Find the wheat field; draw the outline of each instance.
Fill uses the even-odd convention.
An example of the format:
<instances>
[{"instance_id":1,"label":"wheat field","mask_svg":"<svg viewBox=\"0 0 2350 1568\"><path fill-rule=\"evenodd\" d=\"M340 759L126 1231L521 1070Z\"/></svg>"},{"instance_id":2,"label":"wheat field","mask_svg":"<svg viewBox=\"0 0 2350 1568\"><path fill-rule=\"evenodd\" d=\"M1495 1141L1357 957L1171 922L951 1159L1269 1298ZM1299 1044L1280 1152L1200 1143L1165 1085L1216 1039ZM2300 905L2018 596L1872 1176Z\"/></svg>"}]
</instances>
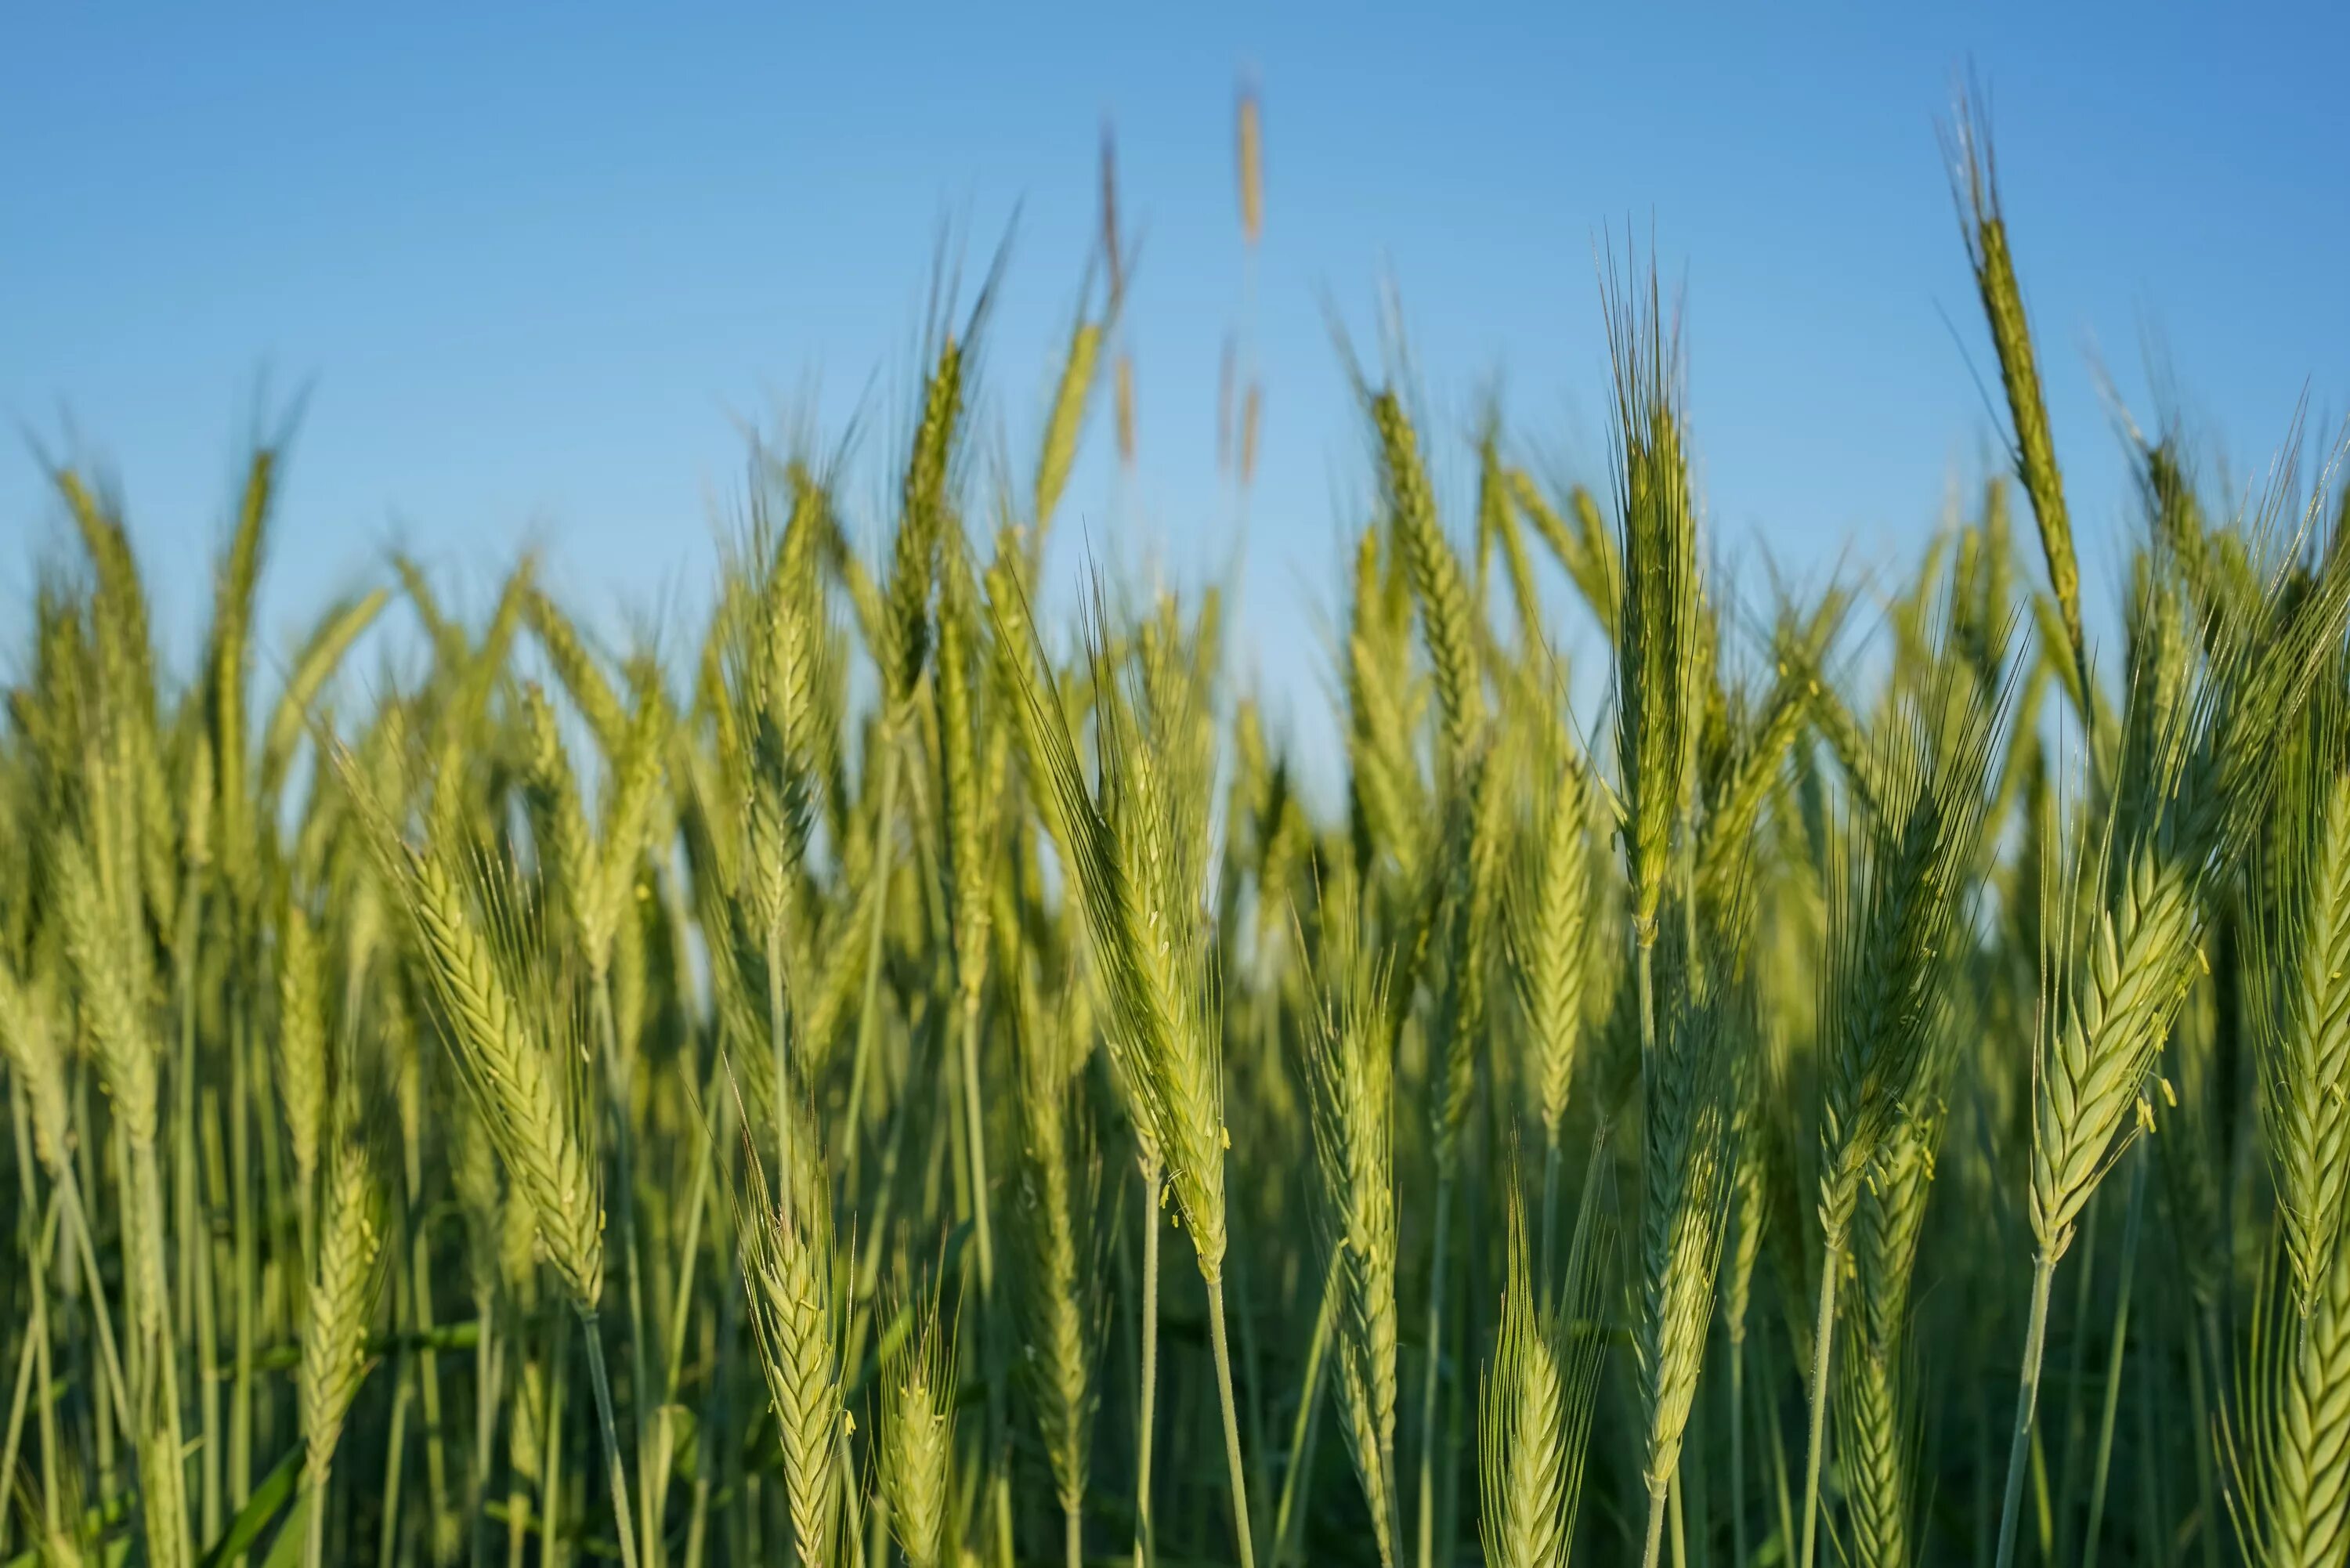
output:
<instances>
[{"instance_id":1,"label":"wheat field","mask_svg":"<svg viewBox=\"0 0 2350 1568\"><path fill-rule=\"evenodd\" d=\"M1945 143L2012 457L1903 573L1758 594L1723 574L1690 480L1684 339L1649 266L1605 267L1612 451L1590 485L1538 483L1494 413L1470 445L1474 511L1446 514L1409 376L1353 369L1377 504L1355 520L1328 667L1341 756L1286 755L1228 657L1220 597L1045 566L1085 446L1137 441L1114 185L1049 405L1002 452L972 438L993 284L941 288L881 516L863 516L823 442L755 444L707 621L683 638L604 640L518 562L481 619L452 615L427 565L395 556L263 675L253 622L283 452L251 453L197 661L162 658L120 499L82 465L52 468L62 540L12 649L0 757L0 1053L10 1120L0 1293L0 1563L574 1565L1452 1564L2341 1566L2350 1545L2350 504L2293 432L2269 483L2223 494L2171 423L2124 432L2139 500L2113 583L2085 582L1988 145L1960 113ZM1262 389L1244 375L1222 410L1230 483L1251 482ZM1260 129L1245 96L1237 125L1241 238L1260 243ZM1604 678L1599 703L1571 701L1570 656Z\"/></svg>"}]
</instances>

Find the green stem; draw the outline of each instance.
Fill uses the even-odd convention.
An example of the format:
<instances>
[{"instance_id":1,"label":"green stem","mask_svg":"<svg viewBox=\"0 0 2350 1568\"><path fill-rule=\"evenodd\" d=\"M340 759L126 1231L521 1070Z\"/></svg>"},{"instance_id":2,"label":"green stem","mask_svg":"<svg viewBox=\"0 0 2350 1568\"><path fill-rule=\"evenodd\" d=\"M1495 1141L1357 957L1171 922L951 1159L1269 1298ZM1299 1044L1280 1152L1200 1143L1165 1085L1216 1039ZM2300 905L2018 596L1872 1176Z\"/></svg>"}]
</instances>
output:
<instances>
[{"instance_id":1,"label":"green stem","mask_svg":"<svg viewBox=\"0 0 2350 1568\"><path fill-rule=\"evenodd\" d=\"M1810 1384L1810 1415L1804 1489L1802 1539L1797 1568L1810 1568L1815 1561L1819 1496L1828 1412L1829 1386L1835 1324L1835 1308L1845 1242L1838 1237L1825 1242L1818 1289L1814 1334L1814 1354Z\"/></svg>"},{"instance_id":2,"label":"green stem","mask_svg":"<svg viewBox=\"0 0 2350 1568\"><path fill-rule=\"evenodd\" d=\"M596 1311L581 1303L577 1309L585 1342L610 1491L618 1542L623 1568L638 1568L639 1559L625 1468L622 1463Z\"/></svg>"},{"instance_id":3,"label":"green stem","mask_svg":"<svg viewBox=\"0 0 2350 1568\"><path fill-rule=\"evenodd\" d=\"M127 1432L134 1429L130 1416L130 1390L112 1326L93 1241L79 1196L80 1185L70 1164L61 1164L57 1191L75 1238L88 1287L87 1293L100 1358L111 1396L108 1407L118 1428Z\"/></svg>"},{"instance_id":4,"label":"green stem","mask_svg":"<svg viewBox=\"0 0 2350 1568\"><path fill-rule=\"evenodd\" d=\"M2064 1396L2060 1459L2054 1475L2054 1496L2063 1501L2061 1515L2053 1515L2048 1486L2040 1485L2042 1556L2071 1563L2078 1558L2073 1537L2076 1512L2071 1502L2077 1494L2072 1483L2077 1477L2077 1451L2084 1437L2083 1391L2087 1382L2085 1368L2102 1217L2106 1204L2093 1200L2085 1210L2073 1327L2067 1349L2066 1366L2061 1384Z\"/></svg>"},{"instance_id":5,"label":"green stem","mask_svg":"<svg viewBox=\"0 0 2350 1568\"><path fill-rule=\"evenodd\" d=\"M1554 1287L1555 1243L1557 1202L1562 1156L1558 1127L1546 1127L1541 1210L1540 1272L1537 1294L1545 1303L1550 1300Z\"/></svg>"},{"instance_id":6,"label":"green stem","mask_svg":"<svg viewBox=\"0 0 2350 1568\"><path fill-rule=\"evenodd\" d=\"M2132 1290L2144 1201L2148 1159L2143 1154L2135 1163L2122 1243L2123 1251L2094 1468L2090 1502L2081 1557L2082 1568L2096 1568L2128 1334Z\"/></svg>"},{"instance_id":7,"label":"green stem","mask_svg":"<svg viewBox=\"0 0 2350 1568\"><path fill-rule=\"evenodd\" d=\"M961 989L961 1060L972 1206L981 1281L989 1441L987 1458L999 1568L1010 1568L1013 1561L1012 1512L1008 1487L1008 1441L992 1224L990 1217L988 1167L984 1134L983 1087L980 1075L980 989L975 976Z\"/></svg>"},{"instance_id":8,"label":"green stem","mask_svg":"<svg viewBox=\"0 0 2350 1568\"><path fill-rule=\"evenodd\" d=\"M1274 1568L1279 1568L1292 1544L1293 1511L1298 1501L1300 1477L1309 1433L1318 1412L1326 1351L1331 1335L1343 1278L1343 1252L1334 1249L1326 1275L1326 1282L1308 1350L1304 1389L1295 1420L1274 1519L1273 1553Z\"/></svg>"},{"instance_id":9,"label":"green stem","mask_svg":"<svg viewBox=\"0 0 2350 1568\"><path fill-rule=\"evenodd\" d=\"M1221 1407L1240 1568L1255 1568L1246 1488L1245 1471L1232 1374L1223 1293L1220 1278L1207 1281L1211 1334Z\"/></svg>"},{"instance_id":10,"label":"green stem","mask_svg":"<svg viewBox=\"0 0 2350 1568\"><path fill-rule=\"evenodd\" d=\"M885 717L877 730L876 742L881 749L879 807L873 829L869 873L875 879L872 921L868 931L861 1004L844 1132L847 1140L846 1168L849 1190L856 1190L864 1094L879 1029L879 988L884 944L899 767L899 751L894 725Z\"/></svg>"},{"instance_id":11,"label":"green stem","mask_svg":"<svg viewBox=\"0 0 2350 1568\"><path fill-rule=\"evenodd\" d=\"M1669 1512L1668 1502L1668 1488L1651 1483L1649 1488L1646 1538L1643 1552L1644 1568L1659 1568L1661 1559L1667 1519Z\"/></svg>"},{"instance_id":12,"label":"green stem","mask_svg":"<svg viewBox=\"0 0 2350 1568\"><path fill-rule=\"evenodd\" d=\"M12 1395L5 1442L0 1440L0 1477L15 1478L26 1407L36 1379L39 1383L42 1455L42 1517L49 1537L57 1536L60 1520L56 1469L57 1434L50 1373L46 1278L50 1251L58 1231L59 1207L54 1190L38 1234L34 1234L29 1201L22 1213L25 1233L20 1242L31 1283L31 1308ZM15 1096L20 1166L30 1170L24 1148L24 1119L21 1096ZM0 1518L0 1552L5 1552L10 1518ZM29 1199L31 1189L28 1178L23 1190Z\"/></svg>"},{"instance_id":13,"label":"green stem","mask_svg":"<svg viewBox=\"0 0 2350 1568\"><path fill-rule=\"evenodd\" d=\"M2198 1506L2198 1526L2206 1568L2220 1568L2221 1557L2218 1526L2219 1507L2210 1445L2202 1436L2212 1430L2206 1368L2206 1344L2218 1345L2213 1311L2209 1303L2198 1303L2189 1327L2188 1373L2194 1439L2190 1446L2195 1458Z\"/></svg>"},{"instance_id":14,"label":"green stem","mask_svg":"<svg viewBox=\"0 0 2350 1568\"><path fill-rule=\"evenodd\" d=\"M480 1325L474 1346L474 1396L475 1417L470 1496L469 1568L485 1568L488 1552L488 1515L485 1506L488 1497L499 1400L498 1348L494 1339L494 1298L489 1289L477 1287L475 1294L476 1321Z\"/></svg>"},{"instance_id":15,"label":"green stem","mask_svg":"<svg viewBox=\"0 0 2350 1568\"><path fill-rule=\"evenodd\" d=\"M1159 1257L1161 1221L1158 1206L1161 1176L1159 1161L1152 1158L1142 1166L1143 1237L1136 1497L1136 1534L1134 1552L1135 1568L1149 1568L1156 1559L1150 1501L1156 1388Z\"/></svg>"},{"instance_id":16,"label":"green stem","mask_svg":"<svg viewBox=\"0 0 2350 1568\"><path fill-rule=\"evenodd\" d=\"M306 1506L304 1568L323 1568L323 1546L331 1461L330 1458L315 1468L311 1475L310 1493Z\"/></svg>"},{"instance_id":17,"label":"green stem","mask_svg":"<svg viewBox=\"0 0 2350 1568\"><path fill-rule=\"evenodd\" d=\"M1742 1324L1737 1326L1730 1340L1731 1419L1729 1423L1729 1454L1731 1486L1731 1506L1733 1560L1738 1568L1746 1568L1750 1557L1745 1507L1745 1341Z\"/></svg>"},{"instance_id":18,"label":"green stem","mask_svg":"<svg viewBox=\"0 0 2350 1568\"><path fill-rule=\"evenodd\" d=\"M1448 1173L1440 1175L1437 1183L1419 1419L1420 1445L1418 1484L1417 1561L1420 1568L1431 1568L1434 1555L1435 1495L1435 1461L1438 1440L1437 1408L1440 1381L1443 1313L1453 1178Z\"/></svg>"},{"instance_id":19,"label":"green stem","mask_svg":"<svg viewBox=\"0 0 2350 1568\"><path fill-rule=\"evenodd\" d=\"M387 1442L379 1543L379 1568L393 1568L398 1550L407 1416L414 1388L406 1375L412 1366L412 1359L403 1350L394 1382L395 1395Z\"/></svg>"},{"instance_id":20,"label":"green stem","mask_svg":"<svg viewBox=\"0 0 2350 1568\"><path fill-rule=\"evenodd\" d=\"M277 1141L264 1127L262 1139L264 1191L256 1207L252 1155L255 1119L251 1095L239 1086L229 1116L231 1200L234 1224L233 1266L234 1293L233 1320L234 1376L229 1426L229 1499L232 1508L241 1508L251 1494L252 1461L257 1381L255 1362L258 1327L263 1215L284 1212L279 1199L283 1174L276 1156ZM253 1027L249 1005L241 992L232 1011L231 1051L244 1068L245 1085L270 1082L260 1032Z\"/></svg>"},{"instance_id":21,"label":"green stem","mask_svg":"<svg viewBox=\"0 0 2350 1568\"><path fill-rule=\"evenodd\" d=\"M2030 1450L2044 1346L2047 1313L2055 1263L2045 1252L2035 1253L2027 1330L2019 1377L2019 1392L1995 1556L1996 1568L2010 1568L2013 1559L2014 1540Z\"/></svg>"},{"instance_id":22,"label":"green stem","mask_svg":"<svg viewBox=\"0 0 2350 1568\"><path fill-rule=\"evenodd\" d=\"M650 1369L645 1327L648 1317L643 1306L643 1271L638 1235L633 1166L630 1074L619 1040L608 966L598 966L593 982L596 1024L607 1071L617 1193L607 1201L616 1219L626 1272L631 1367L639 1403ZM654 1494L649 1429L640 1411L635 1459L646 1511L646 1538L640 1549L645 1559L656 1556L651 1533L658 1530L661 1500ZM608 1396L599 1399L599 1415L609 1427ZM594 1345L590 1363L600 1363L600 1345Z\"/></svg>"}]
</instances>

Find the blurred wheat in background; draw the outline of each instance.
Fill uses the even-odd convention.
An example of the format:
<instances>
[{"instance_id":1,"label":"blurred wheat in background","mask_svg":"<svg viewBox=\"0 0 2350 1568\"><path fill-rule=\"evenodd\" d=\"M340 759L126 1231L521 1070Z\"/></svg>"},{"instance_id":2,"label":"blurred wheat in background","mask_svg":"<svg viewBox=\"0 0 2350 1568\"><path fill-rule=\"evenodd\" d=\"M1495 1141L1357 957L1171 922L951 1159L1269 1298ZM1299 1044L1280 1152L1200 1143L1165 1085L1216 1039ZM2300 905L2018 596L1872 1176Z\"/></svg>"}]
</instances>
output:
<instances>
[{"instance_id":1,"label":"blurred wheat in background","mask_svg":"<svg viewBox=\"0 0 2350 1568\"><path fill-rule=\"evenodd\" d=\"M1987 481L1907 574L1769 596L1719 571L1693 482L1685 339L1650 260L1604 259L1614 451L1596 488L1538 483L1492 410L1470 441L1474 515L1446 516L1401 354L1351 371L1376 489L1333 594L1337 760L1286 755L1224 657L1221 598L1094 574L1047 584L1045 548L1099 404L1128 467L1139 438L1115 161L1105 144L1097 252L1026 442L991 453L972 430L997 279L941 277L875 556L823 442L757 443L712 614L689 638L607 643L517 564L484 619L451 617L421 562L316 613L283 670L257 679L251 617L276 518L280 446L251 455L199 665L161 661L120 498L70 462L50 473L79 551L42 576L0 734L0 1033L12 1137L0 1301L0 1563L563 1564L1461 1563L2330 1565L2350 1557L2350 520L2333 469L2221 495L2177 434L2126 431L2143 509L2110 596L2080 568L1989 143L1964 113L1945 143L2017 470ZM1267 209L1260 97L1235 105L1238 231L1252 281L1225 351L1220 444L1232 494L1253 483L1263 401L1248 323ZM1565 652L1607 649L1599 708L1575 711ZM422 656L355 670L400 607Z\"/></svg>"}]
</instances>

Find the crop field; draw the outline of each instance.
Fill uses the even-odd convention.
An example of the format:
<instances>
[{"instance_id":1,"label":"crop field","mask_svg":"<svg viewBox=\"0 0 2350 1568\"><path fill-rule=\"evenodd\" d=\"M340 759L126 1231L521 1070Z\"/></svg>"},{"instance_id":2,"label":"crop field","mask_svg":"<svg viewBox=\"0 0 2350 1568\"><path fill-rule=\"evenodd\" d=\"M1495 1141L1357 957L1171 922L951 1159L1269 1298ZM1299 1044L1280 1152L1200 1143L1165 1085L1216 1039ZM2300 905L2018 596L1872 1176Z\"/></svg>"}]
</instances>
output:
<instances>
[{"instance_id":1,"label":"crop field","mask_svg":"<svg viewBox=\"0 0 2350 1568\"><path fill-rule=\"evenodd\" d=\"M1986 389L2008 457L1904 571L1781 590L1723 572L1692 486L1679 312L1647 260L1603 262L1611 450L1586 484L1540 482L1498 412L1452 453L1397 354L1354 369L1367 472L1326 671L1340 754L1286 753L1230 656L1221 597L1046 556L1083 452L1133 448L1124 306L1131 239L1107 211L1048 404L1000 443L973 431L994 280L941 280L886 486L847 483L829 432L754 446L705 623L608 638L520 561L475 618L427 564L396 555L266 659L254 624L284 452L252 451L215 567L200 658L163 653L121 498L85 463L55 461L52 545L0 679L0 1061L9 1126L0 1166L0 1564L824 1565L1565 1564L2341 1568L2350 1558L2350 521L2331 455L2288 431L2271 479L2225 489L2170 421L2116 421L2139 483L2133 524L2085 584L2012 247L1978 121L1960 114L1946 139ZM1244 374L1224 410L1232 485L1256 462L1258 391ZM1242 237L1263 223L1254 113L1238 131ZM1436 465L1473 475L1471 505L1440 505Z\"/></svg>"}]
</instances>

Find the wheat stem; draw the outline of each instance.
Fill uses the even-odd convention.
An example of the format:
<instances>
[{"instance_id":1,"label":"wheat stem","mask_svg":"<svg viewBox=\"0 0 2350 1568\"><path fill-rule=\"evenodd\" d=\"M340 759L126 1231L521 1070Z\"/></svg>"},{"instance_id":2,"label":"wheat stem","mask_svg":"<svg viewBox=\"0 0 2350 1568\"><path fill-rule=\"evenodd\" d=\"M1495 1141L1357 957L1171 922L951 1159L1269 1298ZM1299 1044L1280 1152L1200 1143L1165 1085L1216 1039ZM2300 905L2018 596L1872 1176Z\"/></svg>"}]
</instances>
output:
<instances>
[{"instance_id":1,"label":"wheat stem","mask_svg":"<svg viewBox=\"0 0 2350 1568\"><path fill-rule=\"evenodd\" d=\"M1453 1179L1442 1175L1437 1183L1419 1417L1420 1448L1418 1480L1417 1559L1419 1568L1430 1568L1434 1558L1436 1454L1438 1444L1437 1408L1440 1381L1442 1325Z\"/></svg>"},{"instance_id":2,"label":"wheat stem","mask_svg":"<svg viewBox=\"0 0 2350 1568\"><path fill-rule=\"evenodd\" d=\"M894 842L893 826L899 783L899 749L891 725L885 717L876 733L881 751L877 816L874 823L869 875L877 880L871 923L868 932L861 1005L844 1128L847 1144L845 1164L849 1191L856 1191L862 1140L861 1117L865 1091L880 1024L879 991L889 903L887 893Z\"/></svg>"},{"instance_id":3,"label":"wheat stem","mask_svg":"<svg viewBox=\"0 0 2350 1568\"><path fill-rule=\"evenodd\" d=\"M2123 1371L2128 1339L2131 1301L2150 1150L2136 1159L2125 1223L2120 1278L2117 1288L2085 1533L2083 1543L2082 1568L2095 1568L2098 1557Z\"/></svg>"},{"instance_id":4,"label":"wheat stem","mask_svg":"<svg viewBox=\"0 0 2350 1568\"><path fill-rule=\"evenodd\" d=\"M1159 1160L1147 1158L1142 1163L1143 1244L1139 1311L1140 1322L1134 1559L1137 1568L1153 1568L1156 1542L1152 1532L1151 1485L1155 1414L1161 1221L1159 1210L1160 1170Z\"/></svg>"},{"instance_id":5,"label":"wheat stem","mask_svg":"<svg viewBox=\"0 0 2350 1568\"><path fill-rule=\"evenodd\" d=\"M1808 1568L1815 1561L1816 1537L1825 1431L1828 1424L1829 1380L1835 1321L1835 1300L1844 1260L1842 1244L1832 1242L1824 1248L1818 1287L1810 1390L1810 1418L1804 1488L1802 1546L1796 1561L1800 1568Z\"/></svg>"},{"instance_id":6,"label":"wheat stem","mask_svg":"<svg viewBox=\"0 0 2350 1568\"><path fill-rule=\"evenodd\" d=\"M1245 1471L1232 1380L1222 1281L1210 1281L1207 1291L1211 1341L1225 1443L1233 1518L1240 1568L1255 1568L1246 1488Z\"/></svg>"},{"instance_id":7,"label":"wheat stem","mask_svg":"<svg viewBox=\"0 0 2350 1568\"><path fill-rule=\"evenodd\" d=\"M1273 1555L1275 1568L1279 1568L1292 1546L1293 1521L1305 1500L1300 1483L1309 1448L1309 1435L1318 1417L1327 1352L1345 1282L1343 1253L1334 1248L1327 1269L1313 1334L1309 1342L1304 1384L1291 1437L1288 1456L1274 1517Z\"/></svg>"},{"instance_id":8,"label":"wheat stem","mask_svg":"<svg viewBox=\"0 0 2350 1568\"><path fill-rule=\"evenodd\" d=\"M1668 1500L1669 1485L1650 1482L1648 1489L1647 1530L1642 1559L1644 1568L1658 1568L1661 1561L1669 1511Z\"/></svg>"},{"instance_id":9,"label":"wheat stem","mask_svg":"<svg viewBox=\"0 0 2350 1568\"><path fill-rule=\"evenodd\" d=\"M585 1343L608 1480L619 1548L623 1568L638 1568L638 1550L627 1480L613 1412L611 1397L596 1311L579 1303L576 1308Z\"/></svg>"},{"instance_id":10,"label":"wheat stem","mask_svg":"<svg viewBox=\"0 0 2350 1568\"><path fill-rule=\"evenodd\" d=\"M2044 1251L2034 1254L2033 1280L2012 1445L1997 1540L1996 1568L2009 1568L2012 1561L2025 1473L2029 1460L2044 1345L2047 1314L2055 1263Z\"/></svg>"}]
</instances>

